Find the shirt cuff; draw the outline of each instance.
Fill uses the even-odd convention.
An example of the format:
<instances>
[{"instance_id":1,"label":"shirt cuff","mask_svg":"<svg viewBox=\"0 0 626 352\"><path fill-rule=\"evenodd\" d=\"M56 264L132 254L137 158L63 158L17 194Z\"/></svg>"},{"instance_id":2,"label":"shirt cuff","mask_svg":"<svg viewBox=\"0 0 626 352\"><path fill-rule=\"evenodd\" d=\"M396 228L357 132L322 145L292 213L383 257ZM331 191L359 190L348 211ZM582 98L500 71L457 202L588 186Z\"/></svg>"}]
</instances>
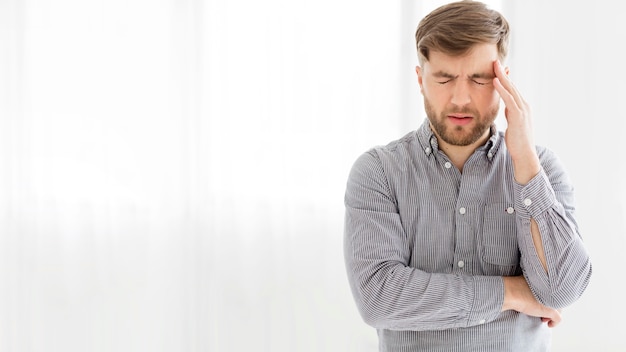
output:
<instances>
[{"instance_id":1,"label":"shirt cuff","mask_svg":"<svg viewBox=\"0 0 626 352\"><path fill-rule=\"evenodd\" d=\"M532 178L526 185L522 185L516 182L515 183L514 188L516 197L515 202L515 210L518 215L527 218L536 218L553 206L556 201L556 197L549 180L545 172L542 167L539 173Z\"/></svg>"},{"instance_id":2,"label":"shirt cuff","mask_svg":"<svg viewBox=\"0 0 626 352\"><path fill-rule=\"evenodd\" d=\"M467 327L483 324L491 321L497 318L501 312L504 299L504 283L502 277L494 276L474 276L474 296L473 305L468 317Z\"/></svg>"}]
</instances>

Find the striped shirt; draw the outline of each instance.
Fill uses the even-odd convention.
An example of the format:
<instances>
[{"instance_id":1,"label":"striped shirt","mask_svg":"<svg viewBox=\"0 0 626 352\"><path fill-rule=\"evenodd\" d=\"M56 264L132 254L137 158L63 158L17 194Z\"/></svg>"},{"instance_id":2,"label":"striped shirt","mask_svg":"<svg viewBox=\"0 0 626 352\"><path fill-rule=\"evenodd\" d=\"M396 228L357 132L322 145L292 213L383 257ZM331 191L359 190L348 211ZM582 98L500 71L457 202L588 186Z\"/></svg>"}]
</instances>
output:
<instances>
[{"instance_id":1,"label":"striped shirt","mask_svg":"<svg viewBox=\"0 0 626 352\"><path fill-rule=\"evenodd\" d=\"M348 278L355 302L364 321L378 330L379 351L460 351L549 351L551 331L540 319L513 311L501 312L504 295L503 276L524 275L538 301L549 307L563 308L577 300L586 288L591 274L591 262L579 234L574 214L573 188L562 165L548 148L536 147L543 168L527 185L515 183L512 164L502 133L492 126L490 139L470 156L461 173L438 147L436 139L426 119L420 128L385 146L373 148L359 157L352 167L346 187L344 253ZM530 218L538 222L548 267L547 273L538 258L530 231Z\"/></svg>"}]
</instances>

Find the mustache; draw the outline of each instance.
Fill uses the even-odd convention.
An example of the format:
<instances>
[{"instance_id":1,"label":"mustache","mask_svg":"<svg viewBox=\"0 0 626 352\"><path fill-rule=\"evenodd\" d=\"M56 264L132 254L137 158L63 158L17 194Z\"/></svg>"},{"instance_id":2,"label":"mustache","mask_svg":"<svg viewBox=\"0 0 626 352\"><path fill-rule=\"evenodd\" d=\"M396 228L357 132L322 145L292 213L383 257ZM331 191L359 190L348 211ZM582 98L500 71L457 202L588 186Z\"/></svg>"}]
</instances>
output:
<instances>
[{"instance_id":1,"label":"mustache","mask_svg":"<svg viewBox=\"0 0 626 352\"><path fill-rule=\"evenodd\" d=\"M465 106L466 107L460 107L452 106L442 111L442 116L446 116L450 114L466 114L478 117L480 117L480 115L478 111L469 107Z\"/></svg>"}]
</instances>

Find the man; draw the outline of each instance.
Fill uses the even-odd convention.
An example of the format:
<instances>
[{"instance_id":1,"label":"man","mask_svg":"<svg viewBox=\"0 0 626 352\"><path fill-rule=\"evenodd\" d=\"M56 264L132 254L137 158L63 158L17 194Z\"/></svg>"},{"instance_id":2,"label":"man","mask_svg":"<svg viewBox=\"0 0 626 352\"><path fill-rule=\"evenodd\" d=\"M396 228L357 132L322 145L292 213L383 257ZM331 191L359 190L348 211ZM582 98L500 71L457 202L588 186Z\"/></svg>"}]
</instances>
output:
<instances>
[{"instance_id":1,"label":"man","mask_svg":"<svg viewBox=\"0 0 626 352\"><path fill-rule=\"evenodd\" d=\"M415 35L420 65L416 69L427 118L419 129L387 145L371 149L357 159L350 172L345 195L346 208L344 250L348 277L356 304L365 322L378 330L380 351L548 351L550 344L550 329L561 321L560 309L571 304L581 296L591 277L590 259L579 234L574 214L573 189L562 165L550 150L534 145L529 107L508 77L509 70L501 64L507 53L509 25L502 15L475 1L460 1L437 8L420 22ZM505 105L506 132L497 132L494 122L499 110L500 98Z\"/></svg>"}]
</instances>

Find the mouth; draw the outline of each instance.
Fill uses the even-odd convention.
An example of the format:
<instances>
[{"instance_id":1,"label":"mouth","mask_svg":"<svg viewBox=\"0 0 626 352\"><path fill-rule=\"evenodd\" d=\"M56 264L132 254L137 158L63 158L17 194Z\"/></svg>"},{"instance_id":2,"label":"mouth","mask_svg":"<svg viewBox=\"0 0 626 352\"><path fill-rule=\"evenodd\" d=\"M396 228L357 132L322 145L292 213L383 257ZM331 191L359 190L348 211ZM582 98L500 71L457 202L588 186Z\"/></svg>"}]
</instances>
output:
<instances>
[{"instance_id":1,"label":"mouth","mask_svg":"<svg viewBox=\"0 0 626 352\"><path fill-rule=\"evenodd\" d=\"M468 115L460 114L450 114L446 116L448 117L448 118L453 124L458 125L466 125L470 123L473 119L473 117Z\"/></svg>"}]
</instances>

